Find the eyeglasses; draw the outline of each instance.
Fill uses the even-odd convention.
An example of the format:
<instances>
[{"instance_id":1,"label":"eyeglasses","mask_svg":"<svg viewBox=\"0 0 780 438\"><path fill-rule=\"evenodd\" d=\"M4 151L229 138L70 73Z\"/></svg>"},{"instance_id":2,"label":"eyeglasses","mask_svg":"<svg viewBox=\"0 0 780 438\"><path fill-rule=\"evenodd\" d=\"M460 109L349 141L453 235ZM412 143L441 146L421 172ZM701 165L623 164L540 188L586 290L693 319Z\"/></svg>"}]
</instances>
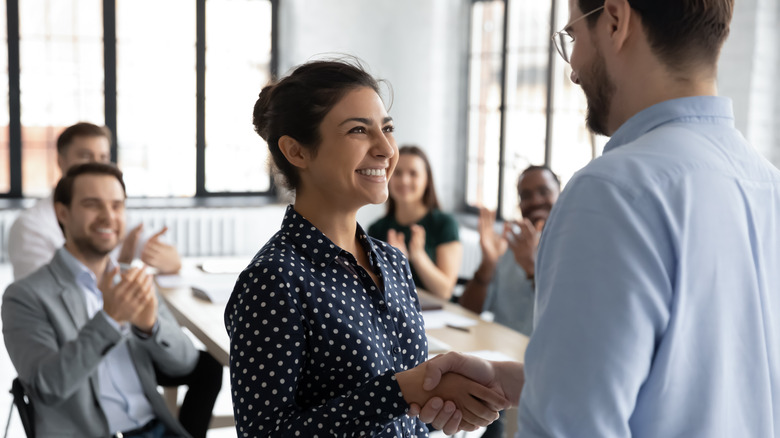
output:
<instances>
[{"instance_id":1,"label":"eyeglasses","mask_svg":"<svg viewBox=\"0 0 780 438\"><path fill-rule=\"evenodd\" d=\"M552 39L557 50L566 63L570 63L570 56L574 41L574 37L567 31L572 25L581 20L603 9L605 5L603 5L585 14L570 22L561 30L552 34Z\"/></svg>"}]
</instances>

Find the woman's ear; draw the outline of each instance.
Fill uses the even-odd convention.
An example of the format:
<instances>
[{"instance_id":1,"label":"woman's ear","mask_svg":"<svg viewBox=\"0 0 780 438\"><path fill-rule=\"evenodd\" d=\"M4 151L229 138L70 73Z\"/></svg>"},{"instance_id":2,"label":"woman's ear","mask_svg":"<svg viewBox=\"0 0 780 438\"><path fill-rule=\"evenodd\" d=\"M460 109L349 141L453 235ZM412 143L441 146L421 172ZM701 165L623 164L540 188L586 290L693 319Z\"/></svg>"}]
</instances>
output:
<instances>
[{"instance_id":1,"label":"woman's ear","mask_svg":"<svg viewBox=\"0 0 780 438\"><path fill-rule=\"evenodd\" d=\"M304 169L307 168L309 155L307 150L295 139L287 135L283 135L278 141L278 143L280 150L287 160L289 162L296 167L300 169Z\"/></svg>"}]
</instances>

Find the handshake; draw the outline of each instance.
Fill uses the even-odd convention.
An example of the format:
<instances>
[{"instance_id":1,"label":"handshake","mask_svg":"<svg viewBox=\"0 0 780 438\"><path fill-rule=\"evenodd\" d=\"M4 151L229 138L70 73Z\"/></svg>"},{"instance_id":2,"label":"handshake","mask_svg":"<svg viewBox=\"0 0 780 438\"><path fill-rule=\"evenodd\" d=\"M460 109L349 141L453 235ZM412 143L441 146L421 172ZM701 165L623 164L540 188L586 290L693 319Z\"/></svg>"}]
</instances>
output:
<instances>
[{"instance_id":1,"label":"handshake","mask_svg":"<svg viewBox=\"0 0 780 438\"><path fill-rule=\"evenodd\" d=\"M460 353L450 352L431 359L410 370L398 373L396 377L404 398L410 405L408 416L419 416L421 420L448 434L463 430L472 431L489 424L497 419L499 411L511 406L517 406L524 382L524 373L523 364L516 362L493 362Z\"/></svg>"}]
</instances>

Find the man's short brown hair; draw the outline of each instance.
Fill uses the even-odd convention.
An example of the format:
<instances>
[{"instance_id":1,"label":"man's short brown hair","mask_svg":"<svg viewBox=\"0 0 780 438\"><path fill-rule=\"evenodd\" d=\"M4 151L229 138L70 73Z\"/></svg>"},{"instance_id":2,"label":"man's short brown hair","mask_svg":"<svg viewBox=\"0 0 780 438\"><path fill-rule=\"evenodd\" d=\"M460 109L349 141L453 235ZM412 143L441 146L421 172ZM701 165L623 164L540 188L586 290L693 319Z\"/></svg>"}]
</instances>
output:
<instances>
[{"instance_id":1,"label":"man's short brown hair","mask_svg":"<svg viewBox=\"0 0 780 438\"><path fill-rule=\"evenodd\" d=\"M57 140L57 151L59 155L63 155L66 148L68 147L75 137L106 137L111 144L111 132L107 127L103 126L102 127L88 122L80 122L65 129L59 136Z\"/></svg>"},{"instance_id":2,"label":"man's short brown hair","mask_svg":"<svg viewBox=\"0 0 780 438\"><path fill-rule=\"evenodd\" d=\"M675 70L682 70L693 65L716 65L723 44L728 35L733 12L734 0L627 0L630 5L640 16L652 50L667 66ZM586 13L604 5L604 0L577 0L581 13ZM595 23L601 12L592 15L587 18L589 25Z\"/></svg>"},{"instance_id":3,"label":"man's short brown hair","mask_svg":"<svg viewBox=\"0 0 780 438\"><path fill-rule=\"evenodd\" d=\"M87 174L92 175L105 175L115 177L119 182L126 197L126 190L122 172L114 165L110 163L92 162L88 162L71 167L67 172L65 176L61 178L54 190L53 201L56 203L60 203L66 206L70 206L73 195L73 188L75 179L79 176Z\"/></svg>"}]
</instances>

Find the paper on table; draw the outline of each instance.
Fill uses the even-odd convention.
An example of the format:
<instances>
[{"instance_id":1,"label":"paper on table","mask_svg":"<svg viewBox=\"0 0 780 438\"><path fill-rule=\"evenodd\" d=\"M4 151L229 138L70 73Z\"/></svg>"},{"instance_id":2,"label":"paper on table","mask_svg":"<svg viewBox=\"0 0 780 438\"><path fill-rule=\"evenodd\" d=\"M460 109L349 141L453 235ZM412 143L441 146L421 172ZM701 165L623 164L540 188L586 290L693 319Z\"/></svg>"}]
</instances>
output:
<instances>
[{"instance_id":1,"label":"paper on table","mask_svg":"<svg viewBox=\"0 0 780 438\"><path fill-rule=\"evenodd\" d=\"M434 353L441 353L446 352L452 350L452 347L448 344L432 336L427 336L429 354Z\"/></svg>"},{"instance_id":2,"label":"paper on table","mask_svg":"<svg viewBox=\"0 0 780 438\"><path fill-rule=\"evenodd\" d=\"M223 303L227 302L232 292L238 276L237 274L208 274L200 276L187 278L187 281L192 285L193 293L198 297L203 298L215 303Z\"/></svg>"},{"instance_id":3,"label":"paper on table","mask_svg":"<svg viewBox=\"0 0 780 438\"><path fill-rule=\"evenodd\" d=\"M430 311L425 311L421 312L424 319L426 329L437 329L446 327L447 325L459 327L467 327L476 325L478 321L444 310L432 310Z\"/></svg>"},{"instance_id":4,"label":"paper on table","mask_svg":"<svg viewBox=\"0 0 780 438\"><path fill-rule=\"evenodd\" d=\"M157 283L159 287L164 288L176 288L185 286L187 284L181 275L175 274L169 274L167 275L159 274L155 277Z\"/></svg>"},{"instance_id":5,"label":"paper on table","mask_svg":"<svg viewBox=\"0 0 780 438\"><path fill-rule=\"evenodd\" d=\"M481 351L462 352L465 354L476 356L483 359L493 361L515 361L515 359L503 353L498 351L488 350L479 350Z\"/></svg>"}]
</instances>

